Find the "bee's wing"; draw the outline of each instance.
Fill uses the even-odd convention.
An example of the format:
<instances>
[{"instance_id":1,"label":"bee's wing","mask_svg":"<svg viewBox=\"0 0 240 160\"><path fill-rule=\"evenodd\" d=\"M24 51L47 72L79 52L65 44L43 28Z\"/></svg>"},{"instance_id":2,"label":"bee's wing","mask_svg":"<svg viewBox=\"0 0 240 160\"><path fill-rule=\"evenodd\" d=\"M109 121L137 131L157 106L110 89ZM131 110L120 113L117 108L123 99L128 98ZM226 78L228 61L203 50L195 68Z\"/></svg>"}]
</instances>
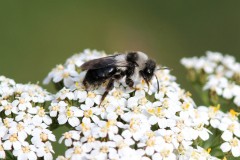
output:
<instances>
[{"instance_id":1,"label":"bee's wing","mask_svg":"<svg viewBox=\"0 0 240 160\"><path fill-rule=\"evenodd\" d=\"M113 56L109 56L101 58L95 59L88 61L81 65L81 68L82 70L97 69L108 67L114 66L125 67L127 66L127 63L123 60L118 60L117 56L118 56L120 55L115 55Z\"/></svg>"}]
</instances>

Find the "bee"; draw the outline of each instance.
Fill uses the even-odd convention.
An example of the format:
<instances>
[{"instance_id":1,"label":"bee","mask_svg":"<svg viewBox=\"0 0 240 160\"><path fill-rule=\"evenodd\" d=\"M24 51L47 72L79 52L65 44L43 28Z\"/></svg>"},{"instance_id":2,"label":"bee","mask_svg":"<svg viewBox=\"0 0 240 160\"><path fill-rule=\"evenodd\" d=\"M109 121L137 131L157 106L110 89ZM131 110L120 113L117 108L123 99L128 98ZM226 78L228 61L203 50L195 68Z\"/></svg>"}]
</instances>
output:
<instances>
[{"instance_id":1,"label":"bee","mask_svg":"<svg viewBox=\"0 0 240 160\"><path fill-rule=\"evenodd\" d=\"M129 87L133 87L134 86L134 82L132 79L134 76L136 72L143 78L148 86L149 88L149 83L154 75L155 75L156 67L156 62L151 59L149 59L147 55L145 53L137 51L133 51L135 52L129 52L125 54L118 54L101 58L95 59L88 61L81 65L81 69L87 71L85 76L83 80L83 84L87 90L90 87L94 87L99 86L107 81L108 81L107 84L106 89L102 96L100 104L104 100L108 93L112 90L114 86L114 81L122 79L120 78L126 77L125 81L126 83ZM158 91L159 89L159 83L158 85Z\"/></svg>"}]
</instances>

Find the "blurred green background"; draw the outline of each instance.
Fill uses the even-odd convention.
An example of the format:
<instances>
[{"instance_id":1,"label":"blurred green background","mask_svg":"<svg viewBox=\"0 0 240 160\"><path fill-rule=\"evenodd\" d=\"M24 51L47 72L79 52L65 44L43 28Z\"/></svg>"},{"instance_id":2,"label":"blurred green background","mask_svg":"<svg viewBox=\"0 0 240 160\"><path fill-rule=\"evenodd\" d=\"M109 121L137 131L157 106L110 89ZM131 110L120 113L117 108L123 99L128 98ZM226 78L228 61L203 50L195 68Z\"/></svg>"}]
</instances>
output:
<instances>
[{"instance_id":1,"label":"blurred green background","mask_svg":"<svg viewBox=\"0 0 240 160\"><path fill-rule=\"evenodd\" d=\"M128 1L124 0L114 1L65 1L61 0L55 1L10 1L0 1L0 74L12 78L17 82L24 83L42 81L49 71L58 64L62 63L73 54L82 51L86 48L104 50L108 53L112 53L116 51L121 52L132 50L139 50L147 53L158 62L173 69L172 73L177 77L177 81L184 88L191 91L196 102L201 103L186 78L186 72L179 62L182 57L199 56L204 54L206 50L218 51L234 55L240 61L240 1L228 1L220 0L202 1L178 0L164 1L160 0L144 1L136 0ZM53 87L47 86L50 91L53 91Z\"/></svg>"},{"instance_id":2,"label":"blurred green background","mask_svg":"<svg viewBox=\"0 0 240 160\"><path fill-rule=\"evenodd\" d=\"M179 0L165 1L144 1L136 0L128 1L124 0L118 1L65 1L61 0L55 1L10 1L0 1L0 74L12 78L21 83L42 81L51 69L57 64L64 63L66 59L76 52L79 52L86 48L104 50L108 53L112 53L116 51L123 52L130 50L138 50L146 52L158 62L173 69L172 73L177 76L178 80L182 87L191 91L191 87L185 79L185 70L179 63L180 59L185 56L199 56L204 54L206 50L218 51L234 55L239 59L240 55L240 1L225 1L221 0L203 1L183 1Z\"/></svg>"}]
</instances>

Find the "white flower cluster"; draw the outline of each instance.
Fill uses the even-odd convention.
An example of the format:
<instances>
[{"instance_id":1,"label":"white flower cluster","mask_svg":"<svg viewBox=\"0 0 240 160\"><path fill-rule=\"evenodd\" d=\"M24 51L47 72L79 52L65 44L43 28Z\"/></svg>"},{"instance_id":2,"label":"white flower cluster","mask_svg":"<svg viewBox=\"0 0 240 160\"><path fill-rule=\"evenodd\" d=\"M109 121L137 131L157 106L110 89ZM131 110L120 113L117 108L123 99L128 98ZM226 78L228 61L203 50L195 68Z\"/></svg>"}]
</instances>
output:
<instances>
[{"instance_id":1,"label":"white flower cluster","mask_svg":"<svg viewBox=\"0 0 240 160\"><path fill-rule=\"evenodd\" d=\"M53 81L55 83L62 81L64 87L56 95L49 108L50 116L56 119L59 125L67 125L71 130L64 133L58 142L64 143L67 149L64 156L59 156L57 160L64 160L69 159L73 160L86 159L116 159L127 160L125 159L146 160L152 159L154 160L163 159L170 160L179 159L183 160L192 159L218 159L213 157L204 149L196 145L199 142L208 140L211 132L205 127L209 125L209 120L207 112L200 111L196 107L188 92L183 91L175 81L175 77L171 76L168 70L160 70L156 72L158 80L153 77L149 90L146 83L140 78L136 78L135 84L134 88L129 88L125 83L124 79L114 83L114 88L107 96L99 107L101 97L106 88L106 83L94 90L86 91L81 83L86 72L80 72L78 67L84 62L91 59L102 57L104 54L93 51L85 50L84 53L71 57L64 66L58 66L50 72L45 82ZM64 74L67 69L68 77ZM158 93L158 84L161 90ZM68 83L69 78L72 83Z\"/></svg>"},{"instance_id":2,"label":"white flower cluster","mask_svg":"<svg viewBox=\"0 0 240 160\"><path fill-rule=\"evenodd\" d=\"M84 74L79 68L81 65L82 64L87 61L105 56L107 55L103 52L101 52L94 50L85 49L83 52L83 53L76 54L69 58L64 65L61 64L56 66L48 75L44 80L43 82L44 84L48 84L51 81L53 81L53 83L58 84L57 88L62 88L65 86L69 88L74 86L76 82L79 82L83 75Z\"/></svg>"},{"instance_id":3,"label":"white flower cluster","mask_svg":"<svg viewBox=\"0 0 240 160\"><path fill-rule=\"evenodd\" d=\"M40 157L45 160L49 160L53 159L52 155L53 151L51 141L55 141L55 137L49 129L49 125L52 123L52 119L46 112L45 108L43 108L45 103L52 100L53 96L47 92L37 85L29 84L16 84L14 81L3 76L0 76L0 142L0 159L10 158L15 159L16 158L20 160L36 160Z\"/></svg>"},{"instance_id":4,"label":"white flower cluster","mask_svg":"<svg viewBox=\"0 0 240 160\"><path fill-rule=\"evenodd\" d=\"M229 55L222 55L221 53L217 52L212 52L208 51L205 56L200 57L184 58L180 61L187 69L193 71L199 76L199 80L202 77L207 76L206 81L204 81L204 85L203 89L212 91L218 95L218 96L228 100L233 100L234 104L239 107L240 107L240 85L239 87L240 81L240 63L236 62L235 58Z\"/></svg>"},{"instance_id":5,"label":"white flower cluster","mask_svg":"<svg viewBox=\"0 0 240 160\"><path fill-rule=\"evenodd\" d=\"M216 129L221 132L217 134L212 141L212 146L216 145L219 146L224 153L229 152L235 157L239 157L240 155L240 124L238 118L239 113L234 111L235 110L230 110L230 112L226 113L222 112L220 109L220 105L216 106L206 107L202 106L198 107L198 110L205 113L205 121L208 121L210 126L215 129ZM221 139L216 138L218 135L221 135Z\"/></svg>"}]
</instances>

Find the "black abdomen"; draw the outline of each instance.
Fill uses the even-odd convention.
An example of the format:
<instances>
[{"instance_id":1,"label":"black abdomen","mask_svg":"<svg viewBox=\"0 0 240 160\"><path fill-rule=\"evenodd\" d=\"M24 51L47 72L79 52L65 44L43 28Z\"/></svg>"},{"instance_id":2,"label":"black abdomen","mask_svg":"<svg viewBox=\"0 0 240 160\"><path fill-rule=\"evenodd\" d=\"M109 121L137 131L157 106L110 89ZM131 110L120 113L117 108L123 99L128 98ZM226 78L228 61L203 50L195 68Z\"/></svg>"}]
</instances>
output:
<instances>
[{"instance_id":1,"label":"black abdomen","mask_svg":"<svg viewBox=\"0 0 240 160\"><path fill-rule=\"evenodd\" d=\"M96 69L92 69L88 70L84 79L83 83L86 87L88 85L86 84L93 85L100 85L106 81L106 80L110 78L117 72L117 68L115 67L106 67L104 68Z\"/></svg>"}]
</instances>

